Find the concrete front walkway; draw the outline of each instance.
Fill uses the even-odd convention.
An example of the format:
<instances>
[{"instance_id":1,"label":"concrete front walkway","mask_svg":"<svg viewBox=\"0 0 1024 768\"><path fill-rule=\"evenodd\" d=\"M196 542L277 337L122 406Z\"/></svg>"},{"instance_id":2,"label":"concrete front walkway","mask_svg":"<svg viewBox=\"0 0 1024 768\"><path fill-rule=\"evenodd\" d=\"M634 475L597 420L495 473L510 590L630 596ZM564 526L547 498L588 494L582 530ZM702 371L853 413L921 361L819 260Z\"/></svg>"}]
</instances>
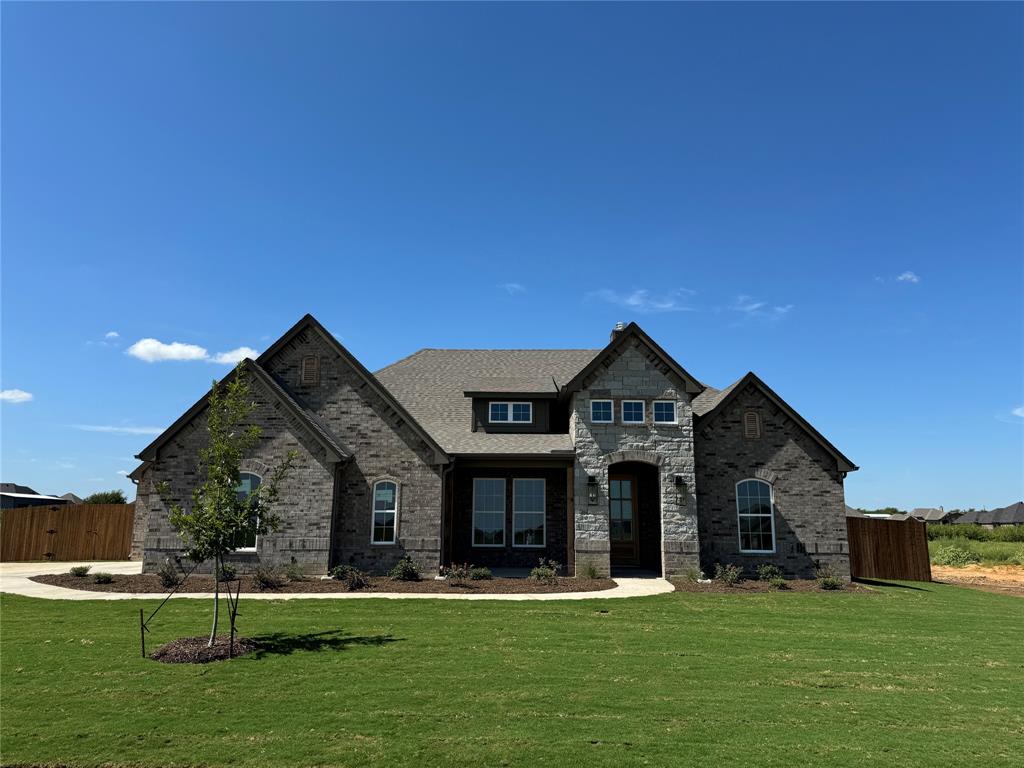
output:
<instances>
[{"instance_id":1,"label":"concrete front walkway","mask_svg":"<svg viewBox=\"0 0 1024 768\"><path fill-rule=\"evenodd\" d=\"M532 601L603 599L649 596L673 591L672 585L662 578L615 578L616 587L608 590L588 592L521 594L407 593L246 593L245 599L291 600L296 599L420 599ZM0 563L0 592L16 594L36 598L66 600L98 600L163 599L161 593L117 593L71 589L43 584L29 580L32 575L64 573L76 565L91 565L93 572L106 572L114 574L137 574L141 572L141 563L137 561L120 562ZM212 593L184 593L173 597L208 599L213 597Z\"/></svg>"}]
</instances>

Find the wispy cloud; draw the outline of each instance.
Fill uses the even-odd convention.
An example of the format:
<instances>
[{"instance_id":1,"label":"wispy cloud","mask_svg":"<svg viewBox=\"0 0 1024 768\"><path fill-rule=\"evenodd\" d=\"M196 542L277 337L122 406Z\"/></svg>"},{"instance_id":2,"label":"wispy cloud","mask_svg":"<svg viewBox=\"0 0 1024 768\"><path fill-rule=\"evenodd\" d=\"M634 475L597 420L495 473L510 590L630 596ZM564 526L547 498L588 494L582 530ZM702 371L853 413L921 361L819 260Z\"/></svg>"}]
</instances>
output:
<instances>
[{"instance_id":1,"label":"wispy cloud","mask_svg":"<svg viewBox=\"0 0 1024 768\"><path fill-rule=\"evenodd\" d=\"M116 339L120 337L120 334L116 331L108 331L104 336L105 339Z\"/></svg>"},{"instance_id":2,"label":"wispy cloud","mask_svg":"<svg viewBox=\"0 0 1024 768\"><path fill-rule=\"evenodd\" d=\"M19 389L8 389L4 390L0 390L0 402L5 402L13 404L18 404L31 401L34 397L32 393Z\"/></svg>"},{"instance_id":3,"label":"wispy cloud","mask_svg":"<svg viewBox=\"0 0 1024 768\"><path fill-rule=\"evenodd\" d=\"M511 282L509 283L504 283L501 287L510 295L514 295L521 294L526 292L526 287L519 283Z\"/></svg>"},{"instance_id":4,"label":"wispy cloud","mask_svg":"<svg viewBox=\"0 0 1024 768\"><path fill-rule=\"evenodd\" d=\"M165 428L151 427L122 426L102 425L71 425L76 429L89 432L132 435L158 435L165 431Z\"/></svg>"},{"instance_id":5,"label":"wispy cloud","mask_svg":"<svg viewBox=\"0 0 1024 768\"><path fill-rule=\"evenodd\" d=\"M785 316L794 308L794 304L776 305L770 304L769 302L757 300L750 296L741 294L737 296L728 308L733 311L738 312L747 317L763 319L779 319Z\"/></svg>"},{"instance_id":6,"label":"wispy cloud","mask_svg":"<svg viewBox=\"0 0 1024 768\"><path fill-rule=\"evenodd\" d=\"M1024 406L1019 406L1012 409L1011 413L1015 416L1024 419Z\"/></svg>"},{"instance_id":7,"label":"wispy cloud","mask_svg":"<svg viewBox=\"0 0 1024 768\"><path fill-rule=\"evenodd\" d=\"M588 293L586 299L598 300L628 309L641 314L646 314L687 311L698 311L695 307L690 306L688 299L695 295L695 291L684 288L679 288L669 292L660 294L654 294L646 289L635 288L628 292L619 292L612 289L602 289Z\"/></svg>"},{"instance_id":8,"label":"wispy cloud","mask_svg":"<svg viewBox=\"0 0 1024 768\"><path fill-rule=\"evenodd\" d=\"M129 471L125 470L119 470L118 469L117 474L121 476L127 476L130 474Z\"/></svg>"},{"instance_id":9,"label":"wispy cloud","mask_svg":"<svg viewBox=\"0 0 1024 768\"><path fill-rule=\"evenodd\" d=\"M74 463L66 461L56 461L55 464L56 468L67 470L74 469L77 467Z\"/></svg>"},{"instance_id":10,"label":"wispy cloud","mask_svg":"<svg viewBox=\"0 0 1024 768\"><path fill-rule=\"evenodd\" d=\"M166 343L152 338L144 338L131 345L126 351L127 354L148 363L168 361L202 361L220 364L235 364L246 357L255 357L258 353L254 349L244 346L229 351L210 354L207 349L198 345L179 342Z\"/></svg>"},{"instance_id":11,"label":"wispy cloud","mask_svg":"<svg viewBox=\"0 0 1024 768\"><path fill-rule=\"evenodd\" d=\"M895 278L897 282L905 282L915 284L920 283L920 277L913 272L908 270L903 272Z\"/></svg>"}]
</instances>

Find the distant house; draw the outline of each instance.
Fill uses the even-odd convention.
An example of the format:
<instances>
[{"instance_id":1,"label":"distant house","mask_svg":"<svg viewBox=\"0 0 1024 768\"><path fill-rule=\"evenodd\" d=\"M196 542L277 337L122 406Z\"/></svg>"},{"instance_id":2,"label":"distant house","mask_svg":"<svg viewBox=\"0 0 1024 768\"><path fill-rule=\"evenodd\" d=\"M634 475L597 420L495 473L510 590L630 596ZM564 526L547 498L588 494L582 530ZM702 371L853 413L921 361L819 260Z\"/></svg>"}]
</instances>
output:
<instances>
[{"instance_id":1,"label":"distant house","mask_svg":"<svg viewBox=\"0 0 1024 768\"><path fill-rule=\"evenodd\" d=\"M978 511L971 511L963 515L957 522L963 524L974 523L986 528L994 528L1005 525L1024 525L1024 503L1020 501L1005 507L989 511L982 510Z\"/></svg>"},{"instance_id":2,"label":"distant house","mask_svg":"<svg viewBox=\"0 0 1024 768\"><path fill-rule=\"evenodd\" d=\"M847 505L846 508L846 517L853 517L900 521L906 520L911 516L901 513L895 513L891 514L864 512L858 509L853 508Z\"/></svg>"},{"instance_id":3,"label":"distant house","mask_svg":"<svg viewBox=\"0 0 1024 768\"><path fill-rule=\"evenodd\" d=\"M63 494L59 498L66 500L70 504L75 504L75 505L83 503L83 499L75 494L70 492Z\"/></svg>"},{"instance_id":4,"label":"distant house","mask_svg":"<svg viewBox=\"0 0 1024 768\"><path fill-rule=\"evenodd\" d=\"M40 494L30 487L12 483L0 483L0 509L10 509L35 506L52 505L63 505L69 503L65 498L48 495Z\"/></svg>"},{"instance_id":5,"label":"distant house","mask_svg":"<svg viewBox=\"0 0 1024 768\"><path fill-rule=\"evenodd\" d=\"M941 507L937 508L915 508L909 514L910 517L927 523L940 524L948 524L956 521L962 513L953 511L947 512Z\"/></svg>"}]
</instances>

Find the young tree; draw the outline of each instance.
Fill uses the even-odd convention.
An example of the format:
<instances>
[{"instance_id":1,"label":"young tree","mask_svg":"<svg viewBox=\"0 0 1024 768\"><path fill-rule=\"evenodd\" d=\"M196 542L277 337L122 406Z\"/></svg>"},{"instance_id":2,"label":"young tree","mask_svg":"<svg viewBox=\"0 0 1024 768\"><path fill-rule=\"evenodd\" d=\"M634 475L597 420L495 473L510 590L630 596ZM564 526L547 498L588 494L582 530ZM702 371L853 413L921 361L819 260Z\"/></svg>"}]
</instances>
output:
<instances>
[{"instance_id":1,"label":"young tree","mask_svg":"<svg viewBox=\"0 0 1024 768\"><path fill-rule=\"evenodd\" d=\"M236 548L237 542L278 530L281 521L272 508L279 495L279 486L290 470L295 458L295 452L289 452L283 460L255 490L246 496L238 492L241 461L260 439L260 427L246 423L257 405L252 401L248 377L241 362L233 377L224 384L213 383L207 409L208 444L199 452L199 466L205 480L192 492L189 509L170 501L171 513L168 521L179 533L185 545L185 555L195 562L214 560L215 585L213 622L209 640L210 647L214 644L219 618L219 587L224 556ZM168 499L169 487L165 482L160 489L161 496Z\"/></svg>"},{"instance_id":2,"label":"young tree","mask_svg":"<svg viewBox=\"0 0 1024 768\"><path fill-rule=\"evenodd\" d=\"M121 490L113 490L94 493L84 499L82 503L87 504L127 504L127 499L125 493Z\"/></svg>"}]
</instances>

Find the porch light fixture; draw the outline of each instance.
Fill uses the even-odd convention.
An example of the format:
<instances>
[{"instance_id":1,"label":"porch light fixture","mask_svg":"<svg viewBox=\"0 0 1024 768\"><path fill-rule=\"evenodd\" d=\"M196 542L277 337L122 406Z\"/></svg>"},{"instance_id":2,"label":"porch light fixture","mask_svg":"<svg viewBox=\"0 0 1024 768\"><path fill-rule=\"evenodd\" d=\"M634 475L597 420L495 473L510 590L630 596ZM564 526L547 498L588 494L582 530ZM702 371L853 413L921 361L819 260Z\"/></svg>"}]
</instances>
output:
<instances>
[{"instance_id":1,"label":"porch light fixture","mask_svg":"<svg viewBox=\"0 0 1024 768\"><path fill-rule=\"evenodd\" d=\"M592 505L596 505L598 501L598 485L597 478L591 474L587 480L587 486L588 504Z\"/></svg>"},{"instance_id":2,"label":"porch light fixture","mask_svg":"<svg viewBox=\"0 0 1024 768\"><path fill-rule=\"evenodd\" d=\"M687 505L688 497L688 488L686 483L682 474L674 474L674 482L679 495L680 505L685 507Z\"/></svg>"}]
</instances>

